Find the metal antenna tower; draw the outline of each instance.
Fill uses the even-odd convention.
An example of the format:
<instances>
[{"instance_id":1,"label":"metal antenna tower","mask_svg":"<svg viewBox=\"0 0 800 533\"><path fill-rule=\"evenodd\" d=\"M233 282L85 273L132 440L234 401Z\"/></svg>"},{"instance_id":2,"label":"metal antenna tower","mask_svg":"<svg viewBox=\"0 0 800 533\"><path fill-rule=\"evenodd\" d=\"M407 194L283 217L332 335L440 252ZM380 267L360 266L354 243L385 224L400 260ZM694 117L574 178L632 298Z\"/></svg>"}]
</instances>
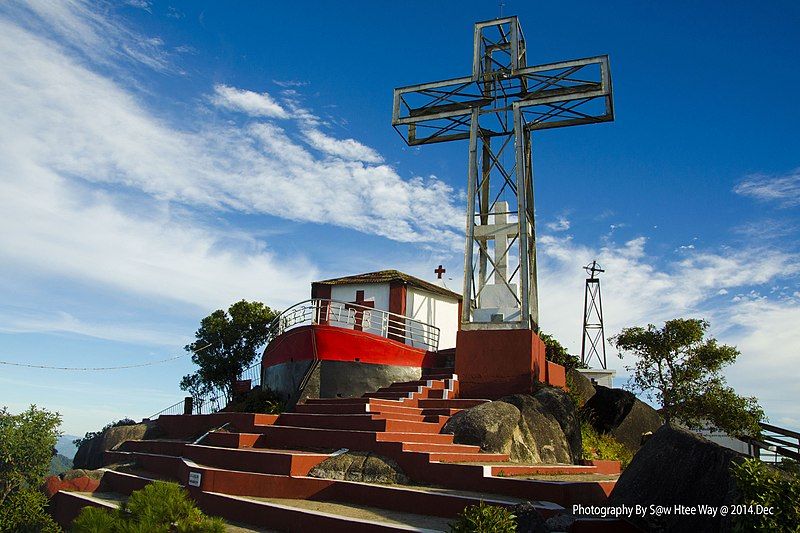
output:
<instances>
[{"instance_id":1,"label":"metal antenna tower","mask_svg":"<svg viewBox=\"0 0 800 533\"><path fill-rule=\"evenodd\" d=\"M610 121L614 117L608 55L527 67L526 45L517 17L513 16L475 23L473 39L472 75L394 89L392 124L411 146L469 139L465 266L463 290L462 329L538 329L539 321L536 264L531 131ZM506 162L506 153L512 153L513 166Z\"/></svg>"},{"instance_id":2,"label":"metal antenna tower","mask_svg":"<svg viewBox=\"0 0 800 533\"><path fill-rule=\"evenodd\" d=\"M590 367L591 360L596 358L603 370L607 369L602 303L600 288L600 279L596 276L600 273L605 272L595 260L584 268L590 276L585 281L585 290L583 320L583 333L581 351L581 362ZM589 350L587 354L587 338Z\"/></svg>"}]
</instances>

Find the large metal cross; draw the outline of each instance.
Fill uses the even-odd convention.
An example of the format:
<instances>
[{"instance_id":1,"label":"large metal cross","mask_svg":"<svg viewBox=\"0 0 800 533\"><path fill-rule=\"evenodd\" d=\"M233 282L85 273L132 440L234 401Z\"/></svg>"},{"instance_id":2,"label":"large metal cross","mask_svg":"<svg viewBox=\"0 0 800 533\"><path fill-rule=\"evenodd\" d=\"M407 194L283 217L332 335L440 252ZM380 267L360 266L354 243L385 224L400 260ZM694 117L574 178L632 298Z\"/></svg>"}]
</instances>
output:
<instances>
[{"instance_id":1,"label":"large metal cross","mask_svg":"<svg viewBox=\"0 0 800 533\"><path fill-rule=\"evenodd\" d=\"M503 329L522 328L539 330L534 213L534 196L530 131L614 120L608 56L601 56L527 67L525 43L517 17L507 17L475 24L472 76L398 88L394 92L392 123L411 146L465 139L469 139L464 300L461 320L463 329Z\"/></svg>"}]
</instances>

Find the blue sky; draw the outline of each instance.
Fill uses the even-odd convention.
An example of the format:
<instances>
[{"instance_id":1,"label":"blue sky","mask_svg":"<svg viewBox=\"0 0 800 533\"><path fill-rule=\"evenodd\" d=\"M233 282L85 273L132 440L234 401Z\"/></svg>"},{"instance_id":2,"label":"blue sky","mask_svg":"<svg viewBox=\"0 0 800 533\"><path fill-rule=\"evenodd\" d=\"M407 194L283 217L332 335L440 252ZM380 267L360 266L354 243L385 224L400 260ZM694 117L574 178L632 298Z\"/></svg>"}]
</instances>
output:
<instances>
[{"instance_id":1,"label":"blue sky","mask_svg":"<svg viewBox=\"0 0 800 533\"><path fill-rule=\"evenodd\" d=\"M152 361L180 354L202 317L241 298L257 299L279 310L309 296L310 280L395 267L428 279L442 262L459 290L467 146L462 142L409 149L390 125L392 88L470 73L472 23L499 15L497 2L88 2L74 0L55 3L10 1L0 5L0 339L0 360L56 366L107 366ZM545 131L534 137L542 326L575 352L579 350L584 264L596 258L607 270L602 282L608 337L623 327L683 316L708 317L719 340L739 346L743 356L726 374L740 393L758 396L773 422L798 429L800 322L798 215L800 204L800 107L797 103L800 7L794 2L636 2L543 4L508 0L504 10L521 18L531 64L608 53L611 58L616 114L615 123ZM192 369L187 358L158 366L114 372L71 372L0 366L0 403L18 411L32 402L62 412L65 431L79 435L120 417L144 417L180 399L178 380ZM626 363L610 356L611 365L620 370Z\"/></svg>"}]
</instances>

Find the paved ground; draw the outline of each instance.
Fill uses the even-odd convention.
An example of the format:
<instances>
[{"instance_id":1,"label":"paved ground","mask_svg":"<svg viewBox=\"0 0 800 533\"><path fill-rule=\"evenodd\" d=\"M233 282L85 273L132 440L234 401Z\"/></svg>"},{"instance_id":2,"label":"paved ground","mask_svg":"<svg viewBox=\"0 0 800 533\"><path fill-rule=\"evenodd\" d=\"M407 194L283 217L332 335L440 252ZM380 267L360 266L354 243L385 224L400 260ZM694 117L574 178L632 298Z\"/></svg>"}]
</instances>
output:
<instances>
[{"instance_id":1,"label":"paved ground","mask_svg":"<svg viewBox=\"0 0 800 533\"><path fill-rule=\"evenodd\" d=\"M253 498L252 499L262 501L349 517L392 524L408 525L440 531L449 531L449 520L444 518L413 514L360 505L306 500L274 498Z\"/></svg>"}]
</instances>

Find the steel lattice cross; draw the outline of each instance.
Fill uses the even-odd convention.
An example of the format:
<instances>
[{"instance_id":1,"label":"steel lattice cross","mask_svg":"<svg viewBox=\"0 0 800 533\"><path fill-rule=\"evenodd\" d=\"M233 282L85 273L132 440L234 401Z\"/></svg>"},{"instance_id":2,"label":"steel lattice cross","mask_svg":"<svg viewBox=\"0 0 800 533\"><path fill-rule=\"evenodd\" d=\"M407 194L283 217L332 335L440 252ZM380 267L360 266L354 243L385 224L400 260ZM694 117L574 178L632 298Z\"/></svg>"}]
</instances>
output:
<instances>
[{"instance_id":1,"label":"steel lattice cross","mask_svg":"<svg viewBox=\"0 0 800 533\"><path fill-rule=\"evenodd\" d=\"M475 24L472 75L395 89L392 122L410 146L465 139L469 140L466 241L462 327L468 329L538 328L538 313L531 131L552 128L610 121L614 118L608 56L601 56L529 67L526 63L525 43L517 17L507 17Z\"/></svg>"}]
</instances>

